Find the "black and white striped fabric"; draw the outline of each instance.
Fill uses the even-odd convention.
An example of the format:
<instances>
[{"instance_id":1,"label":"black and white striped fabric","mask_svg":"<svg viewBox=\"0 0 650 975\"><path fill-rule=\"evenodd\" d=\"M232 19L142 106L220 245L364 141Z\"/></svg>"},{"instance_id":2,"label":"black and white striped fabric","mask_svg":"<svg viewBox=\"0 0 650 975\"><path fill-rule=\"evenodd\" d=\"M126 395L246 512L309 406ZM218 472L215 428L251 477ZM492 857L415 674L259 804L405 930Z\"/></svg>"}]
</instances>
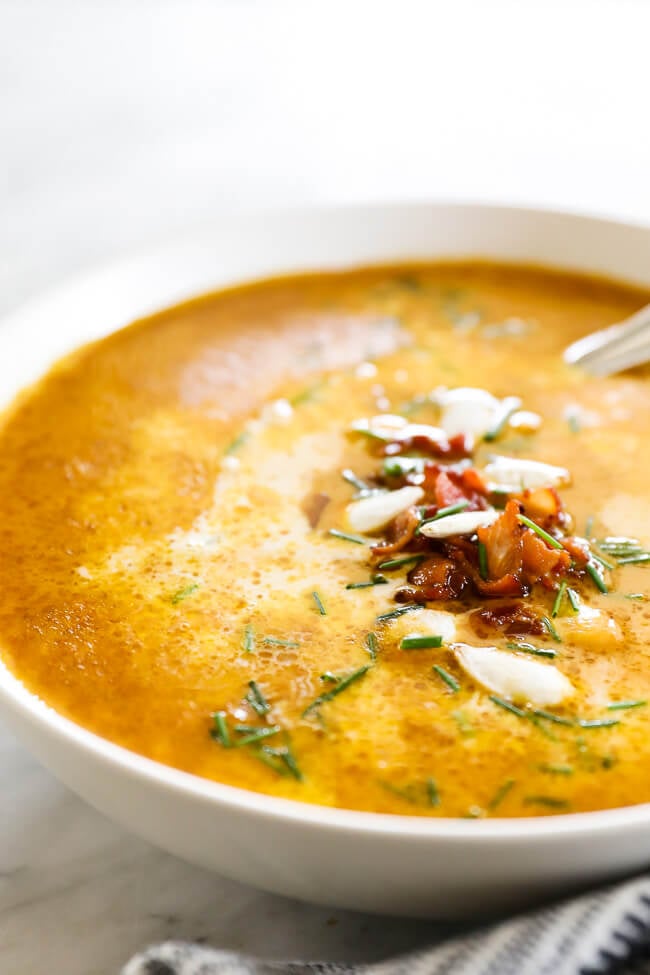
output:
<instances>
[{"instance_id":1,"label":"black and white striped fabric","mask_svg":"<svg viewBox=\"0 0 650 975\"><path fill-rule=\"evenodd\" d=\"M471 932L409 955L369 965L351 966L340 963L299 962L269 962L192 944L171 942L152 947L131 960L123 970L122 975L650 975L650 877L642 877Z\"/></svg>"}]
</instances>

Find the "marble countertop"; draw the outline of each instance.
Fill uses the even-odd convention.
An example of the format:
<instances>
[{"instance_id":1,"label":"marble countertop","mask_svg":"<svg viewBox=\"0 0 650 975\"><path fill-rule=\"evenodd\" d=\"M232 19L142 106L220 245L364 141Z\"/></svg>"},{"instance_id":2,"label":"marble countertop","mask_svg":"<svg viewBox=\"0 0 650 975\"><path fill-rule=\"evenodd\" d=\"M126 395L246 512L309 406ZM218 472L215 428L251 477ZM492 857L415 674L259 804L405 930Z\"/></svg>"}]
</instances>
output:
<instances>
[{"instance_id":1,"label":"marble countertop","mask_svg":"<svg viewBox=\"0 0 650 975\"><path fill-rule=\"evenodd\" d=\"M650 6L643 0L578 0L524 4L511 0L440 0L326 0L0 0L0 311L4 311L83 268L231 208L310 202L435 197L514 201L580 209L650 221L650 132L647 125L646 43L650 32ZM316 908L257 892L193 868L128 835L74 797L39 767L0 724L0 967L4 975L42 975L45 966L53 975L113 975L132 952L161 937L189 938L269 956L371 959L413 947L432 936L431 924L373 918Z\"/></svg>"}]
</instances>

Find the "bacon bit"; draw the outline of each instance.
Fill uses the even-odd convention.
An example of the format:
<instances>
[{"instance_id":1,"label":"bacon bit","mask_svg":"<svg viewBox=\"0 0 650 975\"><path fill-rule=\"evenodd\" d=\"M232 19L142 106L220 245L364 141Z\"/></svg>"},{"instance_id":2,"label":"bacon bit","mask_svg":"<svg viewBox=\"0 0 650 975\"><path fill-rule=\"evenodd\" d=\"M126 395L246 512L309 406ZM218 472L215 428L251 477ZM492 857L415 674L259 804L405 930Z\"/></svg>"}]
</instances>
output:
<instances>
[{"instance_id":1,"label":"bacon bit","mask_svg":"<svg viewBox=\"0 0 650 975\"><path fill-rule=\"evenodd\" d=\"M588 544L585 540L574 537L566 537L562 539L563 547L571 556L577 566L583 567L590 561L590 553Z\"/></svg>"},{"instance_id":2,"label":"bacon bit","mask_svg":"<svg viewBox=\"0 0 650 975\"><path fill-rule=\"evenodd\" d=\"M387 528L387 542L371 547L373 555L381 559L394 555L404 549L414 538L416 530L420 522L420 516L416 507L411 507L396 517Z\"/></svg>"},{"instance_id":3,"label":"bacon bit","mask_svg":"<svg viewBox=\"0 0 650 975\"><path fill-rule=\"evenodd\" d=\"M461 500L466 500L465 495L461 487L452 480L449 474L443 472L438 474L435 484L435 502L438 508L450 506Z\"/></svg>"},{"instance_id":4,"label":"bacon bit","mask_svg":"<svg viewBox=\"0 0 650 975\"><path fill-rule=\"evenodd\" d=\"M407 579L415 587L415 600L419 602L433 600L455 599L459 597L469 585L471 580L468 574L458 567L457 563L441 555L436 554L427 559L411 570L408 574Z\"/></svg>"},{"instance_id":5,"label":"bacon bit","mask_svg":"<svg viewBox=\"0 0 650 975\"><path fill-rule=\"evenodd\" d=\"M523 561L523 550L522 527L518 519L521 508L519 502L511 499L507 504L504 512L493 525L478 530L478 538L485 546L487 554L488 580L493 581L499 580L506 575L516 576L521 573Z\"/></svg>"},{"instance_id":6,"label":"bacon bit","mask_svg":"<svg viewBox=\"0 0 650 975\"><path fill-rule=\"evenodd\" d=\"M471 456L473 448L471 440L462 433L445 440L436 440L423 435L417 435L397 441L392 441L384 446L383 450L384 456L395 456L410 450L415 450L421 453L435 458L458 459Z\"/></svg>"},{"instance_id":7,"label":"bacon bit","mask_svg":"<svg viewBox=\"0 0 650 975\"><path fill-rule=\"evenodd\" d=\"M489 638L491 630L496 628L504 631L506 635L518 636L531 635L541 635L546 632L542 620L522 603L518 602L487 607L472 612L469 618L470 624L479 637L483 639Z\"/></svg>"},{"instance_id":8,"label":"bacon bit","mask_svg":"<svg viewBox=\"0 0 650 975\"><path fill-rule=\"evenodd\" d=\"M311 528L315 529L319 523L322 513L331 500L329 496L319 492L308 494L302 501L301 508L306 517Z\"/></svg>"},{"instance_id":9,"label":"bacon bit","mask_svg":"<svg viewBox=\"0 0 650 975\"><path fill-rule=\"evenodd\" d=\"M549 548L542 539L527 529L523 534L523 570L529 582L540 582L548 588L555 588L555 576L566 574L571 566L571 557L567 551Z\"/></svg>"},{"instance_id":10,"label":"bacon bit","mask_svg":"<svg viewBox=\"0 0 650 975\"><path fill-rule=\"evenodd\" d=\"M523 506L523 512L530 518L547 531L551 528L563 523L565 516L560 498L556 489L552 487L544 487L525 491L518 496Z\"/></svg>"}]
</instances>

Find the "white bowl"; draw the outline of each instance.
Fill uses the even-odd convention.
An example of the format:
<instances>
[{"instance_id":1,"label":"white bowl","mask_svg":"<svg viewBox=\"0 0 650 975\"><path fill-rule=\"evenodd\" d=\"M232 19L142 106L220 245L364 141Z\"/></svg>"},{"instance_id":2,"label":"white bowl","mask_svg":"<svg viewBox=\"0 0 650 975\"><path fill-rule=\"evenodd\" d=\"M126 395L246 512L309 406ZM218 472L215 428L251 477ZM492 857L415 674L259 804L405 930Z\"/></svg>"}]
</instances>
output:
<instances>
[{"instance_id":1,"label":"white bowl","mask_svg":"<svg viewBox=\"0 0 650 975\"><path fill-rule=\"evenodd\" d=\"M0 706L21 740L56 776L105 814L150 841L190 861L260 888L319 903L372 912L422 916L467 917L517 905L643 868L650 860L650 804L599 812L515 820L465 820L412 818L333 809L273 798L204 780L153 762L90 733L45 706L0 665ZM17 312L0 327L0 400L7 401L65 351L184 297L225 284L270 273L406 259L474 255L538 262L611 274L650 286L650 228L566 214L488 206L423 204L313 210L231 219L87 276Z\"/></svg>"}]
</instances>

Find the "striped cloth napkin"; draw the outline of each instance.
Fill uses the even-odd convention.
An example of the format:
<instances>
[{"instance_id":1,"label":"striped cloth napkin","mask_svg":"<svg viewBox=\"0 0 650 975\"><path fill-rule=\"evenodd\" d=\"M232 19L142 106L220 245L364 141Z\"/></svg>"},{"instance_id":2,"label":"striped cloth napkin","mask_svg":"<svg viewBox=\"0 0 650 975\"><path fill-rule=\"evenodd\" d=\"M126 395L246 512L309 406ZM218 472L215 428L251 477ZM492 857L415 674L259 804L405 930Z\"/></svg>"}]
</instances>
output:
<instances>
[{"instance_id":1,"label":"striped cloth napkin","mask_svg":"<svg viewBox=\"0 0 650 975\"><path fill-rule=\"evenodd\" d=\"M650 975L650 877L641 877L470 932L408 955L368 965L320 962L270 962L193 944L168 942L151 948L133 958L123 970L122 975Z\"/></svg>"}]
</instances>

